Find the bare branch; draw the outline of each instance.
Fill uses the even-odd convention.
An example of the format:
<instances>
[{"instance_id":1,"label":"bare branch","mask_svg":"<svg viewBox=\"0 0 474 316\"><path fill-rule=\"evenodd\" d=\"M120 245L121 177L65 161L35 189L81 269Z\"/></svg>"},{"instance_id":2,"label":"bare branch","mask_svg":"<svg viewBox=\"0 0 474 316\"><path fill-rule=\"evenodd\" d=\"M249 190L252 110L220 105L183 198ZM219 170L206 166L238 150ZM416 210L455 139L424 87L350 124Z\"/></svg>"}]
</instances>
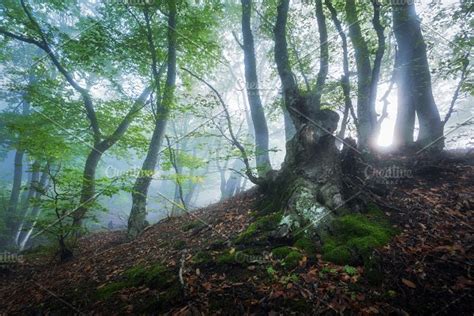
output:
<instances>
[{"instance_id":1,"label":"bare branch","mask_svg":"<svg viewBox=\"0 0 474 316\"><path fill-rule=\"evenodd\" d=\"M192 76L202 82L207 86L214 92L218 99L223 109L228 126L230 137L233 145L236 146L241 153L243 161L246 167L246 174L249 179L254 183L258 185L263 183L263 180L255 176L252 171L247 153L244 147L238 140L234 133L232 126L231 117L227 106L219 92L209 83L205 80L197 75L193 72L186 68L182 67L180 68L187 72Z\"/></svg>"}]
</instances>

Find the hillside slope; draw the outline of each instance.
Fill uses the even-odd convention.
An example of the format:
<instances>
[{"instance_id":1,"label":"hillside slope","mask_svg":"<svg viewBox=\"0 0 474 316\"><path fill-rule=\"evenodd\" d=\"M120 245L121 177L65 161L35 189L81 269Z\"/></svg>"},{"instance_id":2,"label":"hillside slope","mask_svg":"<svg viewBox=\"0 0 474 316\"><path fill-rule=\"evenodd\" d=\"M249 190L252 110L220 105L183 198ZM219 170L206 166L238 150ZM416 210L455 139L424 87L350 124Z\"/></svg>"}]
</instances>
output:
<instances>
[{"instance_id":1,"label":"hillside slope","mask_svg":"<svg viewBox=\"0 0 474 316\"><path fill-rule=\"evenodd\" d=\"M166 219L148 228L137 240L127 242L123 231L96 233L81 239L74 259L60 265L41 253L27 254L25 262L2 270L0 288L0 314L54 313L155 314L193 315L210 314L320 314L349 311L355 314L395 313L400 315L413 314L442 314L472 315L473 281L471 275L473 256L474 167L468 164L450 163L421 170L408 183L396 184L390 194L376 201L399 233L386 246L376 250L382 274L375 283L368 279L363 267L339 266L323 260L317 252L290 247L297 254L292 262L280 259L274 247L293 245L291 240L277 239L270 243L259 243L257 247L236 245L235 240L255 219L255 207L262 197L257 190L251 190L222 203L216 204L179 218Z\"/></svg>"}]
</instances>

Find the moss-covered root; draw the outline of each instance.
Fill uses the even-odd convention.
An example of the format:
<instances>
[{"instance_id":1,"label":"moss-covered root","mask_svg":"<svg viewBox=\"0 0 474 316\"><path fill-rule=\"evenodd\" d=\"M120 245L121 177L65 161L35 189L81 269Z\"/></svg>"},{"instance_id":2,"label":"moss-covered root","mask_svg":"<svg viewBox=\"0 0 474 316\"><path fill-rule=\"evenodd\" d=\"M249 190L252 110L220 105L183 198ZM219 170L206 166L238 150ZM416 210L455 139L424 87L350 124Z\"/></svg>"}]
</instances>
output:
<instances>
[{"instance_id":1,"label":"moss-covered root","mask_svg":"<svg viewBox=\"0 0 474 316\"><path fill-rule=\"evenodd\" d=\"M339 264L349 264L356 265L363 264L367 271L376 273L377 268L376 258L372 255L375 248L380 247L388 243L392 236L396 233L383 214L377 209L373 208L366 214L355 214L345 215L335 219L331 225L332 229L330 234L327 233L322 236L323 245L322 250L323 259Z\"/></svg>"},{"instance_id":2,"label":"moss-covered root","mask_svg":"<svg viewBox=\"0 0 474 316\"><path fill-rule=\"evenodd\" d=\"M273 234L278 228L282 219L282 212L279 212L267 215L266 215L259 218L254 222L249 225L245 231L244 231L237 237L236 242L238 244L249 244L257 242L260 240L265 239Z\"/></svg>"}]
</instances>

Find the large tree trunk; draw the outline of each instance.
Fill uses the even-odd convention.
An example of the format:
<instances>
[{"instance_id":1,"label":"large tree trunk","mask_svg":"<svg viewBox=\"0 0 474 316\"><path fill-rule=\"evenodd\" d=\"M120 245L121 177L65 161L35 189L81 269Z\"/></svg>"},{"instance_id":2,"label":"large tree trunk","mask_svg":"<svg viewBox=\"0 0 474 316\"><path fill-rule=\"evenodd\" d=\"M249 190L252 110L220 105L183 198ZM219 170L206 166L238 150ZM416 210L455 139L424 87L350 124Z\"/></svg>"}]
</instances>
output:
<instances>
[{"instance_id":1,"label":"large tree trunk","mask_svg":"<svg viewBox=\"0 0 474 316\"><path fill-rule=\"evenodd\" d=\"M285 101L296 129L296 133L291 141L287 142L287 150L285 161L279 174L275 177L273 185L268 186L280 201L280 205L285 211L284 223L293 229L317 230L342 204L342 187L340 159L333 134L337 128L339 115L331 110L322 110L313 93L307 96L300 93L291 71L288 55L286 37L286 28L289 0L281 0L277 10L277 19L274 31L275 39L275 60L284 91ZM317 0L316 7L319 28L326 27L322 18L322 0ZM324 68L318 75L319 80L322 84L318 84L316 94L321 94L324 82ZM320 36L320 40L324 40L324 36Z\"/></svg>"},{"instance_id":2,"label":"large tree trunk","mask_svg":"<svg viewBox=\"0 0 474 316\"><path fill-rule=\"evenodd\" d=\"M271 168L269 153L269 134L265 115L260 96L256 66L256 62L253 35L251 28L251 0L242 0L242 25L243 43L246 85L247 94L255 133L255 150L258 175L264 177Z\"/></svg>"},{"instance_id":3,"label":"large tree trunk","mask_svg":"<svg viewBox=\"0 0 474 316\"><path fill-rule=\"evenodd\" d=\"M145 228L147 212L147 194L158 159L159 150L161 146L168 118L169 110L173 100L176 78L176 35L175 31L176 25L176 0L169 0L168 5L169 10L168 17L168 56L166 84L163 95L163 103L156 106L158 109L156 124L144 163L140 174L135 183L132 195L132 207L128 222L128 234L129 238L134 238ZM156 61L154 61L152 69L157 90L159 90L159 75L156 68ZM149 34L149 45L152 53L156 58L156 53L152 38ZM148 19L147 12L144 16Z\"/></svg>"},{"instance_id":4,"label":"large tree trunk","mask_svg":"<svg viewBox=\"0 0 474 316\"><path fill-rule=\"evenodd\" d=\"M398 46L398 57L397 66L399 72L397 78L399 92L398 107L398 113L395 131L396 144L400 146L405 145L409 145L413 140L413 133L415 118L415 111L418 118L419 126L419 130L417 142L420 146L426 146L439 139L431 148L436 149L443 149L444 143L441 138L443 134L443 129L439 113L433 97L430 74L426 51L426 45L421 30L420 23L417 17L414 4L401 5L393 6L393 27Z\"/></svg>"}]
</instances>

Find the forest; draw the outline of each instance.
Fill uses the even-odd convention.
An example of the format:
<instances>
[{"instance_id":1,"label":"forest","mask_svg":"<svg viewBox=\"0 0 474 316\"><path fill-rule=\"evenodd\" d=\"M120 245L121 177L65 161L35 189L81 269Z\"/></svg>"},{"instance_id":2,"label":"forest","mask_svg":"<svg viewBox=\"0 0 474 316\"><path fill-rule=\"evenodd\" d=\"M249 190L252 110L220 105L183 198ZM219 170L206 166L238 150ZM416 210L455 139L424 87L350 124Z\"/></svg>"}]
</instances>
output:
<instances>
[{"instance_id":1,"label":"forest","mask_svg":"<svg viewBox=\"0 0 474 316\"><path fill-rule=\"evenodd\" d=\"M0 11L0 316L7 315L428 315L473 315L474 309L472 266L474 259L474 82L472 62L474 4L469 0L1 0Z\"/></svg>"}]
</instances>

